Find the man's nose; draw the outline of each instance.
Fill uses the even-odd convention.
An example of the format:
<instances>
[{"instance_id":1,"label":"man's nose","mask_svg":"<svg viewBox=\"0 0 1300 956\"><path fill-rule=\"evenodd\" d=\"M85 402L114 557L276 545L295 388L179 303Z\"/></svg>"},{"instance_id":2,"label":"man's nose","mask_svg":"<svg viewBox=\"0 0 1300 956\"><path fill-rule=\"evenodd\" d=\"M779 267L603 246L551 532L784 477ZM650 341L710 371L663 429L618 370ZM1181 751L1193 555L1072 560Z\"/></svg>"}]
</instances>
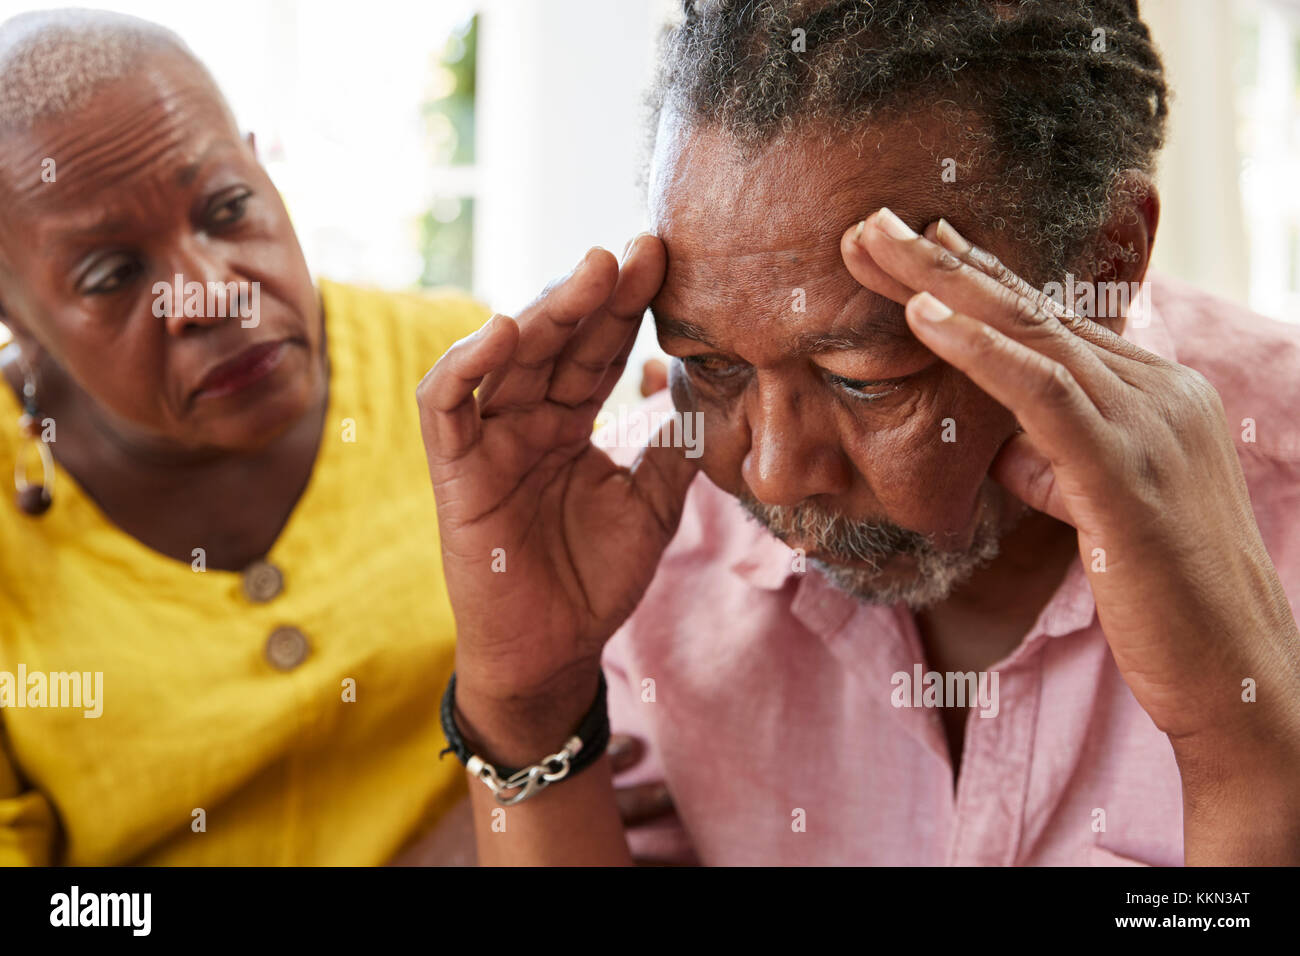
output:
<instances>
[{"instance_id":1,"label":"man's nose","mask_svg":"<svg viewBox=\"0 0 1300 956\"><path fill-rule=\"evenodd\" d=\"M760 381L751 386L746 409L750 432L750 447L742 466L742 477L753 495L762 503L777 506L793 506L812 496L845 494L853 483L851 465L840 443L835 417L811 392L774 382Z\"/></svg>"},{"instance_id":2,"label":"man's nose","mask_svg":"<svg viewBox=\"0 0 1300 956\"><path fill-rule=\"evenodd\" d=\"M173 285L171 310L165 319L168 334L180 335L190 330L221 324L238 315L239 301L237 296L232 304L229 292L240 287L228 285L236 279L224 259L197 239L192 238L183 241L171 258L168 282ZM201 289L201 304L195 309L190 292L200 295Z\"/></svg>"}]
</instances>

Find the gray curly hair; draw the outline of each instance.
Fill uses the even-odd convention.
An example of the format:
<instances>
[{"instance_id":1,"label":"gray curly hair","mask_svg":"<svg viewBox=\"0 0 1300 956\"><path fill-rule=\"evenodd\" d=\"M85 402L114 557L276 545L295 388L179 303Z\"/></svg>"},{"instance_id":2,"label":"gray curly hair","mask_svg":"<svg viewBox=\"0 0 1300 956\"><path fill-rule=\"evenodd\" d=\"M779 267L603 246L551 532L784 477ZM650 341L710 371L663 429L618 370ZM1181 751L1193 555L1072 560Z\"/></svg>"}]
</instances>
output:
<instances>
[{"instance_id":1,"label":"gray curly hair","mask_svg":"<svg viewBox=\"0 0 1300 956\"><path fill-rule=\"evenodd\" d=\"M954 138L944 145L967 171L960 196L970 216L1011 234L1010 238L1030 251L1039 283L1078 263L1095 274L1100 260L1125 251L1099 247L1097 232L1130 186L1122 173L1131 168L1151 174L1163 139L1168 97L1161 60L1132 0L684 0L682 16L662 37L657 79L650 95L652 129L665 109L727 131L740 149L754 150L789 132L855 135L869 125L919 111L941 119Z\"/></svg>"}]
</instances>

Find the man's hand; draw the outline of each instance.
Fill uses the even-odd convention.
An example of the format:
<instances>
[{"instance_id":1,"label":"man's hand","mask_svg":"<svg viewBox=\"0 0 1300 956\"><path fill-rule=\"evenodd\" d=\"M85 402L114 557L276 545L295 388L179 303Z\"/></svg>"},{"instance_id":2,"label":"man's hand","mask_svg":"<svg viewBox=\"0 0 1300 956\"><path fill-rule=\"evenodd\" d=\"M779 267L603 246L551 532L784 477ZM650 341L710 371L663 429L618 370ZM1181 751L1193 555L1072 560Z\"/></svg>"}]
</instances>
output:
<instances>
[{"instance_id":1,"label":"man's hand","mask_svg":"<svg viewBox=\"0 0 1300 956\"><path fill-rule=\"evenodd\" d=\"M602 646L637 605L679 520L684 497L697 467L671 435L645 451L631 469L617 466L591 442L594 418L621 374L645 309L663 281L666 259L662 242L646 234L630 243L621 267L606 250L592 249L569 276L550 287L515 320L498 315L474 335L454 345L423 380L418 391L424 440L436 498L446 581L457 624L457 705L467 735L503 764L526 764L556 750L594 699Z\"/></svg>"},{"instance_id":2,"label":"man's hand","mask_svg":"<svg viewBox=\"0 0 1300 956\"><path fill-rule=\"evenodd\" d=\"M841 248L847 267L862 284L905 305L908 324L920 341L1014 413L1023 431L1005 443L991 474L1027 504L1074 526L1102 625L1118 667L1141 706L1171 739L1184 781L1188 862L1300 862L1299 763L1300 632L1260 535L1219 396L1200 374L1149 353L1100 325L1076 316L1011 273L989 253L972 246L945 222L927 228L927 237L899 233L892 213L883 210L844 235ZM1241 823L1208 823L1214 814L1240 813L1249 795L1262 802L1253 837L1230 831ZM1259 703L1242 703L1244 679L1256 681Z\"/></svg>"}]
</instances>

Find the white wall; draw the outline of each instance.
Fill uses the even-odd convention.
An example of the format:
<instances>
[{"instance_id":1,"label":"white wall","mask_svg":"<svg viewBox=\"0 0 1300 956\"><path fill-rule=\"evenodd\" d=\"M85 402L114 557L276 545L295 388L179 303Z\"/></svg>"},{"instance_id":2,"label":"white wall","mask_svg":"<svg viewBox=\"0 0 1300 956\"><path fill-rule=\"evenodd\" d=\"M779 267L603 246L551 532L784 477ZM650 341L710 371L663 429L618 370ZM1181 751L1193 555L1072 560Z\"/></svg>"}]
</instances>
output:
<instances>
[{"instance_id":1,"label":"white wall","mask_svg":"<svg viewBox=\"0 0 1300 956\"><path fill-rule=\"evenodd\" d=\"M552 279L567 273L591 246L601 245L620 255L627 240L645 229L644 200L637 184L645 140L643 96L652 76L655 39L671 5L664 0L485 0L479 21L478 151L480 188L475 215L475 292L499 312L516 313ZM630 368L637 369L653 337L647 321ZM635 390L639 378L630 374L620 388L620 395Z\"/></svg>"}]
</instances>

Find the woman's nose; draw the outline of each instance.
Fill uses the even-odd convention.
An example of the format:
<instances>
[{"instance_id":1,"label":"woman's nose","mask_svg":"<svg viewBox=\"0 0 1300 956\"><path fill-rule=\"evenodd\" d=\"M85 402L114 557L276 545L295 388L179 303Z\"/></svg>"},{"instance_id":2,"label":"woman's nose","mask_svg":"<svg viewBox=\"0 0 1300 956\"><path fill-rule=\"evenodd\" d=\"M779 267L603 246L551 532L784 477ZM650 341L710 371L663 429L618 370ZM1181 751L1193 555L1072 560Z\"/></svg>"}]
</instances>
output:
<instances>
[{"instance_id":1,"label":"woman's nose","mask_svg":"<svg viewBox=\"0 0 1300 956\"><path fill-rule=\"evenodd\" d=\"M216 325L238 317L245 283L240 282L224 260L197 242L191 242L176 251L165 279L171 286L171 307L165 318L168 333L179 336L190 329Z\"/></svg>"}]
</instances>

